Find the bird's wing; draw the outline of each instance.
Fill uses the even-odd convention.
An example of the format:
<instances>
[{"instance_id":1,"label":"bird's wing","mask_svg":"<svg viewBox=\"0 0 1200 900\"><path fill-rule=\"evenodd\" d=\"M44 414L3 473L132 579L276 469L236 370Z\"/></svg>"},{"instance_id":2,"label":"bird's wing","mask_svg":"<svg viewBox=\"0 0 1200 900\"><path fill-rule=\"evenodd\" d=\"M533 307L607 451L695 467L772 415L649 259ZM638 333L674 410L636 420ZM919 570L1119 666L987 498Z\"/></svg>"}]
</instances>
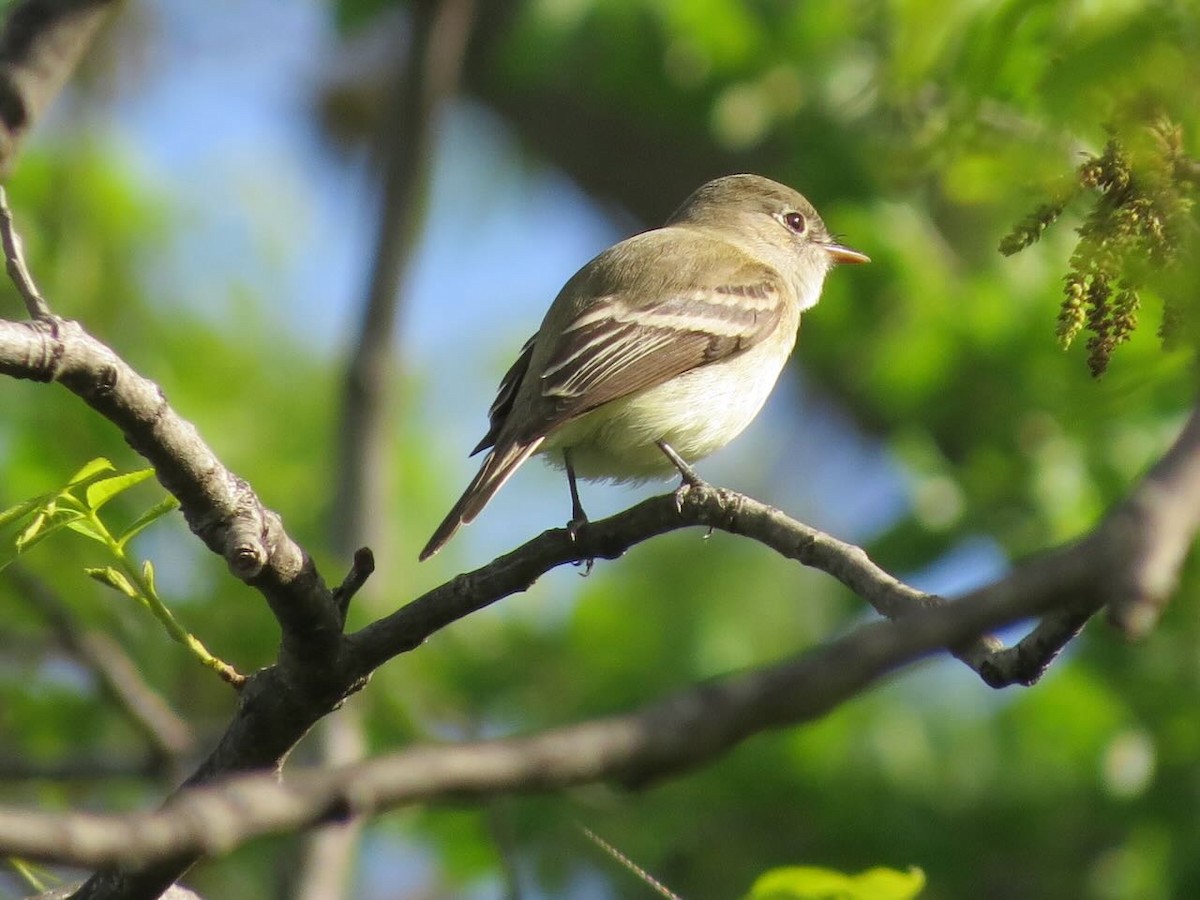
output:
<instances>
[{"instance_id":1,"label":"bird's wing","mask_svg":"<svg viewBox=\"0 0 1200 900\"><path fill-rule=\"evenodd\" d=\"M488 410L489 422L489 431L472 451L470 455L474 456L483 450L493 446L510 412L517 392L529 368L537 338L536 333L525 342L517 359L503 377L497 391L496 397Z\"/></svg>"},{"instance_id":2,"label":"bird's wing","mask_svg":"<svg viewBox=\"0 0 1200 900\"><path fill-rule=\"evenodd\" d=\"M785 312L784 285L773 269L750 262L707 284L669 285L656 297L637 291L610 295L590 304L564 330L538 374L548 427L554 427L606 403L663 383L687 371L736 355L760 343L778 327Z\"/></svg>"},{"instance_id":3,"label":"bird's wing","mask_svg":"<svg viewBox=\"0 0 1200 900\"><path fill-rule=\"evenodd\" d=\"M714 238L664 228L628 239L645 244L645 252L633 256L608 250L579 272L562 293L576 299L563 327L542 327L551 336L530 338L502 380L489 413L489 430L472 453L494 446L504 430L515 402L527 403L519 435L512 431L507 437L516 442L546 435L550 430L605 403L657 385L694 368L721 360L754 347L777 328L785 312L785 285L776 271ZM703 260L703 274L679 267L680 243L691 244L690 258Z\"/></svg>"},{"instance_id":4,"label":"bird's wing","mask_svg":"<svg viewBox=\"0 0 1200 900\"><path fill-rule=\"evenodd\" d=\"M618 300L578 318L566 332L540 376L543 396L571 405L576 415L602 404L664 382L691 369L726 358L754 346L774 330L782 313L778 289L769 279L753 283L724 285L663 298L651 308L629 309Z\"/></svg>"}]
</instances>

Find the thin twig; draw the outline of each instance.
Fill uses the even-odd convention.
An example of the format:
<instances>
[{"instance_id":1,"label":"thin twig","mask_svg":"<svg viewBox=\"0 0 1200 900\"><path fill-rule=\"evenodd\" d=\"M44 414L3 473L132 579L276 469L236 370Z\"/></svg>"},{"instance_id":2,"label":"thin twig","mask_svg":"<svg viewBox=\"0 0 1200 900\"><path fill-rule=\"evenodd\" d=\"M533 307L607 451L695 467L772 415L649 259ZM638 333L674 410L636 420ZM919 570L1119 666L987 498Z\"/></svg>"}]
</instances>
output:
<instances>
[{"instance_id":1,"label":"thin twig","mask_svg":"<svg viewBox=\"0 0 1200 900\"><path fill-rule=\"evenodd\" d=\"M352 567L342 582L333 592L333 598L336 606L344 621L351 601L375 570L375 563L374 556L370 548L362 547L354 553Z\"/></svg>"},{"instance_id":2,"label":"thin twig","mask_svg":"<svg viewBox=\"0 0 1200 900\"><path fill-rule=\"evenodd\" d=\"M6 190L0 185L0 244L3 248L8 275L22 297L29 315L34 320L45 320L51 318L52 313L47 303L38 290L25 260L22 240L15 228L13 216L8 203Z\"/></svg>"},{"instance_id":3,"label":"thin twig","mask_svg":"<svg viewBox=\"0 0 1200 900\"><path fill-rule=\"evenodd\" d=\"M619 850L611 844L600 837L591 829L581 824L576 824L579 829L590 841L639 878L666 900L684 900L682 898Z\"/></svg>"}]
</instances>

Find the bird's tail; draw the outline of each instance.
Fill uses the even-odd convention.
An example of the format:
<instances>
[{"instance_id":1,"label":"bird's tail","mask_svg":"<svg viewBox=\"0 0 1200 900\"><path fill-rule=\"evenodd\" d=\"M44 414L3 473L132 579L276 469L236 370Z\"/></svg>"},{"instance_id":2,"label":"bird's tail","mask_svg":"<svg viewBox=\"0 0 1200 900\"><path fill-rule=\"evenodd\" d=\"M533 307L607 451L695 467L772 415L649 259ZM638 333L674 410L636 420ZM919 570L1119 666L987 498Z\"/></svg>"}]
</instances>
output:
<instances>
[{"instance_id":1,"label":"bird's tail","mask_svg":"<svg viewBox=\"0 0 1200 900\"><path fill-rule=\"evenodd\" d=\"M539 437L527 442L522 442L494 448L484 460L479 471L420 553L419 559L423 561L437 552L448 542L461 525L470 523L512 475L542 444L544 437Z\"/></svg>"}]
</instances>

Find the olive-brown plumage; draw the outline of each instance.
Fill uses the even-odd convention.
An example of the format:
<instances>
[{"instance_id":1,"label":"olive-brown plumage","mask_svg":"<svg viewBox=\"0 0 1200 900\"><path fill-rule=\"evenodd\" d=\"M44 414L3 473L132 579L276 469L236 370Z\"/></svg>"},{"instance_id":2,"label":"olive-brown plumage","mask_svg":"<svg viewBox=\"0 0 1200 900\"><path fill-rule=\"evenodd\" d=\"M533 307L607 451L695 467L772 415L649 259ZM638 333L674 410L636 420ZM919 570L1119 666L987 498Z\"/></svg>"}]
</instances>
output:
<instances>
[{"instance_id":1,"label":"olive-brown plumage","mask_svg":"<svg viewBox=\"0 0 1200 900\"><path fill-rule=\"evenodd\" d=\"M538 451L567 468L569 475L593 479L638 480L671 473L675 468L659 446L665 442L688 462L704 457L736 437L760 411L795 344L801 313L818 301L824 277L836 262L865 263L867 256L834 242L814 208L797 191L757 175L733 175L711 181L692 194L664 226L621 241L586 264L563 286L538 329L505 375L489 414L490 428L474 452L491 448L479 471L420 554L424 560L446 543L461 524L470 523L523 462Z\"/></svg>"}]
</instances>

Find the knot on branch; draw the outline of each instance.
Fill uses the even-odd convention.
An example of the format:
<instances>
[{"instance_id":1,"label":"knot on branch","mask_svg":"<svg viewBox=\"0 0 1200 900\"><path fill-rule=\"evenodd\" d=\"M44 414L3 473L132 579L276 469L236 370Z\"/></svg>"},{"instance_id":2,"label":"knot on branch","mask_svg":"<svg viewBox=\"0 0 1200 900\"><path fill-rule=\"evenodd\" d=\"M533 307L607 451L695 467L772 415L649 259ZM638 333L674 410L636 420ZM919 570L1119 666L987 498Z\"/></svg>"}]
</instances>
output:
<instances>
[{"instance_id":1,"label":"knot on branch","mask_svg":"<svg viewBox=\"0 0 1200 900\"><path fill-rule=\"evenodd\" d=\"M65 350L63 332L73 327L78 330L77 323L65 321L56 317L45 317L22 323L14 323L14 327L26 328L36 336L36 340L28 342L25 347L20 376L36 382L49 383L57 380L62 370L62 362Z\"/></svg>"},{"instance_id":2,"label":"knot on branch","mask_svg":"<svg viewBox=\"0 0 1200 900\"><path fill-rule=\"evenodd\" d=\"M265 540L268 525L262 507L254 505L243 509L232 519L228 521L220 551L233 575L243 581L255 579L267 564L270 552Z\"/></svg>"}]
</instances>

